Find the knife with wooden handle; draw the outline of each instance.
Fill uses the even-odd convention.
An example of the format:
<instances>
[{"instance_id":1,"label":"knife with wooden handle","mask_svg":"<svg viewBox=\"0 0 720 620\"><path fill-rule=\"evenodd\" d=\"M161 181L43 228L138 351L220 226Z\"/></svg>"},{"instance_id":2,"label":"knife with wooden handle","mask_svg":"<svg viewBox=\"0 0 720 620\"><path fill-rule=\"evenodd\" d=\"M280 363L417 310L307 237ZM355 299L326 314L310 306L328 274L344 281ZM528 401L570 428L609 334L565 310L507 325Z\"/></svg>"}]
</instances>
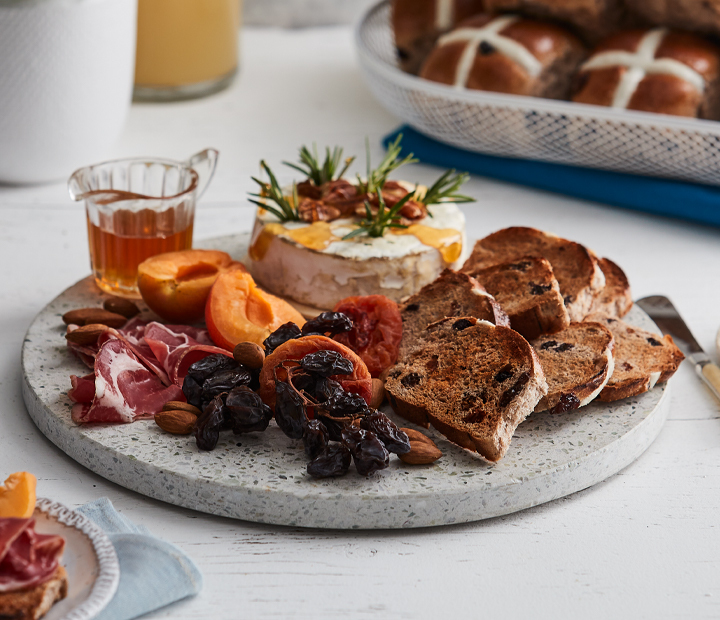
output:
<instances>
[{"instance_id":1,"label":"knife with wooden handle","mask_svg":"<svg viewBox=\"0 0 720 620\"><path fill-rule=\"evenodd\" d=\"M663 333L672 337L678 347L694 365L697 373L717 398L720 400L720 367L713 363L697 342L674 306L669 299L663 296L650 296L639 300L635 303L644 310L657 325Z\"/></svg>"}]
</instances>

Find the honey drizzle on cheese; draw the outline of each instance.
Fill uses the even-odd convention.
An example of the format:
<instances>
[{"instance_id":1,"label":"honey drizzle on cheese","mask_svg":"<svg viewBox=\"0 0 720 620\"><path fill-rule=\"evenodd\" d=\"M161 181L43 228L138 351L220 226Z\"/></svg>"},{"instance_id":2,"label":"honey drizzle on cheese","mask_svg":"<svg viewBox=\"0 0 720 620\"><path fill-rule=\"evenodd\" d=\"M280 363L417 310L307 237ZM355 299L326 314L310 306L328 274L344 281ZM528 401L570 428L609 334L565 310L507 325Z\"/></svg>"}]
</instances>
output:
<instances>
[{"instance_id":1,"label":"honey drizzle on cheese","mask_svg":"<svg viewBox=\"0 0 720 620\"><path fill-rule=\"evenodd\" d=\"M398 235L413 235L422 243L427 246L437 249L440 253L445 263L449 264L453 263L459 259L462 252L462 243L459 231L452 229L440 229L420 224L414 224L405 229L391 229L392 233Z\"/></svg>"}]
</instances>

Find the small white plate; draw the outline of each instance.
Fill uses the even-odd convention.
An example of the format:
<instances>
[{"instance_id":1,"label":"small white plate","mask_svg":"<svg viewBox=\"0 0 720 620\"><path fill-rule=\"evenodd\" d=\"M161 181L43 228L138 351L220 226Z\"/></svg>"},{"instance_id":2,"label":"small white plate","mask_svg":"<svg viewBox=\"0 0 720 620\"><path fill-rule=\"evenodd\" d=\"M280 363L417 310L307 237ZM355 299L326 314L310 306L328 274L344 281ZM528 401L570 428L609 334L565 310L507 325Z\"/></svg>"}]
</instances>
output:
<instances>
[{"instance_id":1,"label":"small white plate","mask_svg":"<svg viewBox=\"0 0 720 620\"><path fill-rule=\"evenodd\" d=\"M44 618L46 620L88 620L95 617L112 599L118 587L120 572L117 556L113 545L103 531L95 523L85 516L58 503L47 499L38 499L33 517L36 519L36 531L42 534L56 534L61 536L67 541L61 563L66 569L68 577L68 596L53 606Z\"/></svg>"}]
</instances>

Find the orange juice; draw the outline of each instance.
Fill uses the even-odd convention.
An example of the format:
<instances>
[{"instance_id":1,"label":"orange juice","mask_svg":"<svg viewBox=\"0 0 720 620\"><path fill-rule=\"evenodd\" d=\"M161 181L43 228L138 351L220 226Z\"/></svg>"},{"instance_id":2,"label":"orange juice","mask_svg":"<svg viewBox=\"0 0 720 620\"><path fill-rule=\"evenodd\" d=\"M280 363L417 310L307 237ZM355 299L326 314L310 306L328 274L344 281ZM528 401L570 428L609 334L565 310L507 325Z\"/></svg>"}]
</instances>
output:
<instances>
[{"instance_id":1,"label":"orange juice","mask_svg":"<svg viewBox=\"0 0 720 620\"><path fill-rule=\"evenodd\" d=\"M164 89L181 89L185 87L207 87L207 93L217 89L213 85L232 78L237 68L238 60L238 31L240 23L240 0L139 0L135 82L137 94L138 87ZM195 95L206 94L198 90Z\"/></svg>"}]
</instances>

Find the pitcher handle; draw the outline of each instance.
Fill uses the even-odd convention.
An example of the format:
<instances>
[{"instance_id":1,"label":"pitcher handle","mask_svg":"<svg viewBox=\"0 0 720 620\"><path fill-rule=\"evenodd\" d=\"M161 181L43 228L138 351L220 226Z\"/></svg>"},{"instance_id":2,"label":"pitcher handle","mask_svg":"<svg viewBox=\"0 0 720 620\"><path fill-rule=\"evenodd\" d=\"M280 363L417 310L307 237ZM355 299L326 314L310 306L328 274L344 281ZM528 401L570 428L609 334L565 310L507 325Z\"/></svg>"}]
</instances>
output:
<instances>
[{"instance_id":1,"label":"pitcher handle","mask_svg":"<svg viewBox=\"0 0 720 620\"><path fill-rule=\"evenodd\" d=\"M216 167L219 153L216 149L208 148L190 157L184 164L196 170L199 176L197 195L197 201L203 195L213 177Z\"/></svg>"}]
</instances>

